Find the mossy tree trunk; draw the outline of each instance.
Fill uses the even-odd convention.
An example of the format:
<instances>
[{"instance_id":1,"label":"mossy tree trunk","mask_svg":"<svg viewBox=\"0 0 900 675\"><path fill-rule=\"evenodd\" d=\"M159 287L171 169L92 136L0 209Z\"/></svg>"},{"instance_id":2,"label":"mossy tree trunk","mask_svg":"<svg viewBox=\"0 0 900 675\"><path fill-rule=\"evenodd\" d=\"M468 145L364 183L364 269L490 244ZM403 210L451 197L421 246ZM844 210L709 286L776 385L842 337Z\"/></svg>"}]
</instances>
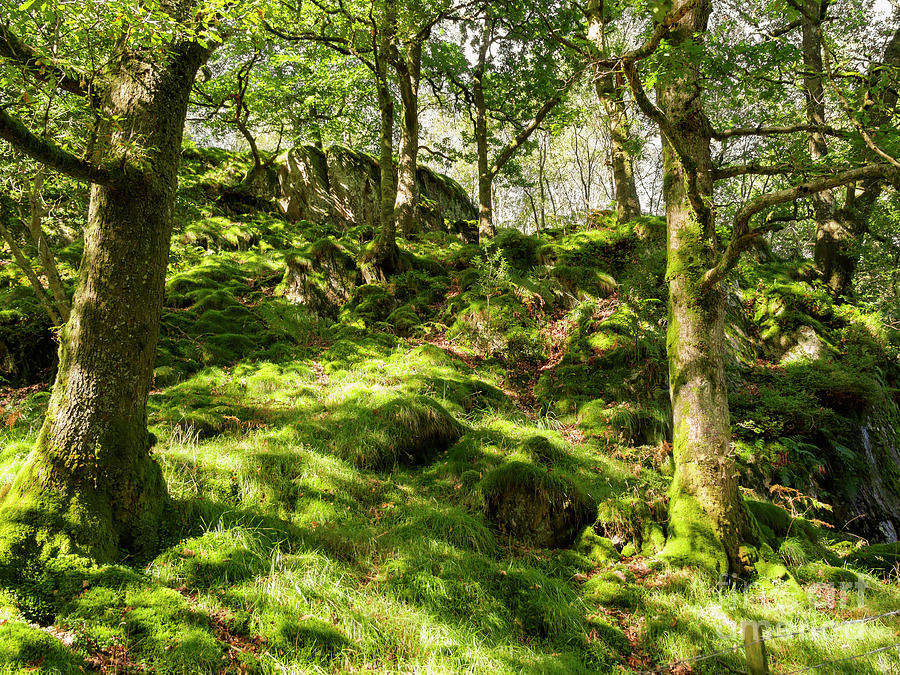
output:
<instances>
[{"instance_id":1,"label":"mossy tree trunk","mask_svg":"<svg viewBox=\"0 0 900 675\"><path fill-rule=\"evenodd\" d=\"M491 171L489 159L487 108L485 99L484 82L488 52L491 46L494 27L492 14L488 5L485 13L479 50L472 81L472 98L474 110L474 127L476 146L478 181L478 195L479 199L478 210L479 237L482 241L494 237L492 188L494 175Z\"/></svg>"},{"instance_id":2,"label":"mossy tree trunk","mask_svg":"<svg viewBox=\"0 0 900 675\"><path fill-rule=\"evenodd\" d=\"M606 113L611 145L610 152L610 162L612 170L616 202L617 217L620 222L626 222L641 215L639 198L637 192L634 170L633 150L631 146L631 138L630 127L623 94L624 87L620 80L621 74L611 74L596 82L596 90Z\"/></svg>"},{"instance_id":3,"label":"mossy tree trunk","mask_svg":"<svg viewBox=\"0 0 900 675\"><path fill-rule=\"evenodd\" d=\"M804 72L803 76L806 118L810 128L808 135L809 152L811 160L818 163L827 161L828 149L824 131L826 110L825 96L823 83L824 71L819 31L827 5L817 0L798 0L797 6L801 13L802 49ZM842 295L849 290L854 258L846 245L852 234L838 215L835 191L825 190L811 196L816 222L816 236L814 259L820 275L833 294Z\"/></svg>"},{"instance_id":4,"label":"mossy tree trunk","mask_svg":"<svg viewBox=\"0 0 900 675\"><path fill-rule=\"evenodd\" d=\"M598 72L595 77L595 91L605 110L611 145L609 161L612 171L617 207L617 216L620 222L625 222L641 215L634 173L634 153L630 143L631 135L630 126L624 97L625 83L620 69L613 72ZM609 51L606 39L604 8L602 0L592 0L587 4L588 36L599 54L606 55Z\"/></svg>"},{"instance_id":5,"label":"mossy tree trunk","mask_svg":"<svg viewBox=\"0 0 900 675\"><path fill-rule=\"evenodd\" d=\"M104 117L110 121L91 165L117 168L91 173L105 177L92 186L83 258L70 319L61 333L60 364L44 425L35 446L0 507L3 529L0 541L0 562L6 571L21 564L22 556L52 556L73 551L100 561L112 561L124 554L141 555L151 552L158 543L161 521L168 499L161 470L151 456L146 407L151 383L162 303L184 122L191 85L207 51L192 42L173 45L165 57L149 51L117 53L102 102Z\"/></svg>"},{"instance_id":6,"label":"mossy tree trunk","mask_svg":"<svg viewBox=\"0 0 900 675\"><path fill-rule=\"evenodd\" d=\"M852 284L858 258L858 245L869 230L869 221L872 211L882 192L884 185L884 179L869 179L848 186L843 208L835 210L833 222L818 223L814 255L815 263L825 282L836 296L846 296L852 292ZM897 28L887 45L881 61L872 63L868 77L867 89L864 98L864 110L871 128L876 129L888 123L896 110L898 98L897 90L894 84L900 64L900 28ZM807 41L818 47L818 65L822 68L821 47L817 33L808 37L807 32L813 29L805 24L812 23L807 19L804 24L804 58L807 51ZM855 163L860 164L874 158L867 147L860 145L853 151ZM811 44L808 51L814 51Z\"/></svg>"},{"instance_id":7,"label":"mossy tree trunk","mask_svg":"<svg viewBox=\"0 0 900 675\"><path fill-rule=\"evenodd\" d=\"M751 525L739 492L730 444L731 436L725 368L725 294L721 284L703 285L703 275L717 264L718 252L712 203L713 187L713 166L710 149L711 127L702 107L702 79L689 54L696 53L696 36L704 33L711 8L710 0L700 1L685 13L668 35L673 52L658 81L657 100L670 125L664 131L664 191L667 225L667 279L669 283L669 317L667 341L670 390L673 409L675 474L670 493L670 523L664 556L713 569L743 573L747 564L741 544L752 540Z\"/></svg>"},{"instance_id":8,"label":"mossy tree trunk","mask_svg":"<svg viewBox=\"0 0 900 675\"><path fill-rule=\"evenodd\" d=\"M407 236L419 230L417 211L418 188L417 183L417 161L419 144L418 95L420 77L422 44L417 40L406 46L405 54L395 54L393 61L397 72L402 110L402 120L399 153L397 191L394 212L398 228Z\"/></svg>"},{"instance_id":9,"label":"mossy tree trunk","mask_svg":"<svg viewBox=\"0 0 900 675\"><path fill-rule=\"evenodd\" d=\"M373 63L380 116L380 142L379 165L380 188L379 203L379 232L371 247L363 257L364 273L367 283L383 281L399 267L399 249L396 242L396 227L395 204L397 197L393 160L394 101L390 88L388 69L388 60L396 30L396 3L392 0L385 2L385 14L375 44Z\"/></svg>"}]
</instances>

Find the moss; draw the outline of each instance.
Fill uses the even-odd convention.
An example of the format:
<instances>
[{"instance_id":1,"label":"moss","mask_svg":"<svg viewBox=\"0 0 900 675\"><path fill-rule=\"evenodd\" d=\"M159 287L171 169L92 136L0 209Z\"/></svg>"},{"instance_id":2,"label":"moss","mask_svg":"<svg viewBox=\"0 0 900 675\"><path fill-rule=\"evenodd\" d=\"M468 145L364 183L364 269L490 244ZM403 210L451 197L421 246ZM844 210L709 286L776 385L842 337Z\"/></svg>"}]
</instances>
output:
<instances>
[{"instance_id":1,"label":"moss","mask_svg":"<svg viewBox=\"0 0 900 675\"><path fill-rule=\"evenodd\" d=\"M359 468L374 469L390 469L397 465L421 465L429 462L440 452L451 446L462 436L463 428L441 405L427 396L388 394L370 396L351 394L336 403L331 411L315 420L300 423L299 428L323 443L337 456Z\"/></svg>"},{"instance_id":2,"label":"moss","mask_svg":"<svg viewBox=\"0 0 900 675\"><path fill-rule=\"evenodd\" d=\"M880 573L886 576L895 575L900 567L900 542L877 544L864 547L853 553L847 559L848 563L858 568Z\"/></svg>"},{"instance_id":3,"label":"moss","mask_svg":"<svg viewBox=\"0 0 900 675\"><path fill-rule=\"evenodd\" d=\"M572 483L561 476L558 472L550 473L529 463L515 460L506 462L486 475L480 485L484 500L486 513L498 526L502 532L536 546L549 547L567 546L572 543L580 530L591 521L594 508L593 500Z\"/></svg>"},{"instance_id":4,"label":"moss","mask_svg":"<svg viewBox=\"0 0 900 675\"><path fill-rule=\"evenodd\" d=\"M532 311L513 294L511 293L485 300L483 296L468 298L469 304L458 313L454 322L447 334L451 338L481 353L519 360L527 360L538 361L542 359L547 347L546 339L541 332L541 327Z\"/></svg>"},{"instance_id":5,"label":"moss","mask_svg":"<svg viewBox=\"0 0 900 675\"><path fill-rule=\"evenodd\" d=\"M540 243L538 239L524 234L519 229L509 228L501 228L496 231L495 235L484 249L489 252L502 251L504 257L513 268L521 272L527 272L537 265L537 251Z\"/></svg>"},{"instance_id":6,"label":"moss","mask_svg":"<svg viewBox=\"0 0 900 675\"><path fill-rule=\"evenodd\" d=\"M596 528L612 540L624 542L630 551L622 550L622 556L631 556L639 552L643 555L650 556L662 550L665 544L665 537L661 523L665 522L666 511L664 503L657 501L648 502L640 498L631 497L609 499L601 503L598 509Z\"/></svg>"},{"instance_id":7,"label":"moss","mask_svg":"<svg viewBox=\"0 0 900 675\"><path fill-rule=\"evenodd\" d=\"M587 557L595 567L604 567L619 560L620 556L613 543L609 538L599 536L592 527L586 527L578 537L573 545L574 550Z\"/></svg>"},{"instance_id":8,"label":"moss","mask_svg":"<svg viewBox=\"0 0 900 675\"><path fill-rule=\"evenodd\" d=\"M728 560L724 550L715 533L710 520L695 498L689 495L673 491L669 504L668 536L665 547L660 554L661 558L677 566L693 566L711 574L728 573Z\"/></svg>"},{"instance_id":9,"label":"moss","mask_svg":"<svg viewBox=\"0 0 900 675\"><path fill-rule=\"evenodd\" d=\"M613 574L602 574L588 580L583 587L583 596L586 601L606 607L627 609L636 607L640 600L640 589L634 584L625 582Z\"/></svg>"},{"instance_id":10,"label":"moss","mask_svg":"<svg viewBox=\"0 0 900 675\"><path fill-rule=\"evenodd\" d=\"M855 584L861 577L851 570L840 567L834 567L826 564L818 563L807 563L793 570L797 580L803 583L828 583L836 585L850 583Z\"/></svg>"},{"instance_id":11,"label":"moss","mask_svg":"<svg viewBox=\"0 0 900 675\"><path fill-rule=\"evenodd\" d=\"M400 307L394 310L386 317L385 321L392 326L397 334L403 336L410 336L421 323L421 319L417 314L412 306L407 304Z\"/></svg>"},{"instance_id":12,"label":"moss","mask_svg":"<svg viewBox=\"0 0 900 675\"><path fill-rule=\"evenodd\" d=\"M521 445L521 451L532 458L535 463L552 466L563 457L563 450L549 440L546 436L536 435L532 435L525 439Z\"/></svg>"},{"instance_id":13,"label":"moss","mask_svg":"<svg viewBox=\"0 0 900 675\"><path fill-rule=\"evenodd\" d=\"M560 265L556 265L551 270L551 275L560 282L565 289L580 300L586 299L587 297L604 298L613 294L618 288L617 282L609 275L600 272L594 268Z\"/></svg>"},{"instance_id":14,"label":"moss","mask_svg":"<svg viewBox=\"0 0 900 675\"><path fill-rule=\"evenodd\" d=\"M367 325L384 322L396 307L396 301L394 296L386 286L379 284L366 284L355 289L352 296L340 312L340 318L344 320L361 319Z\"/></svg>"},{"instance_id":15,"label":"moss","mask_svg":"<svg viewBox=\"0 0 900 675\"><path fill-rule=\"evenodd\" d=\"M80 658L53 636L39 628L14 620L3 622L0 626L0 664L4 672L33 672L58 673L62 675L71 675L85 672L86 665Z\"/></svg>"}]
</instances>

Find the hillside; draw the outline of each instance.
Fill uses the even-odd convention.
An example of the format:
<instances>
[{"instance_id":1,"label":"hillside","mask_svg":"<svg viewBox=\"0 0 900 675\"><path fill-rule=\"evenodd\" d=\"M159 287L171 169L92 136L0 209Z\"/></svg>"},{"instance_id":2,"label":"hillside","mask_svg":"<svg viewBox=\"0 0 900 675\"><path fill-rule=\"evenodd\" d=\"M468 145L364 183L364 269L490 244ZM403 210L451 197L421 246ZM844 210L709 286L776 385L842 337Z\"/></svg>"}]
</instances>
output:
<instances>
[{"instance_id":1,"label":"hillside","mask_svg":"<svg viewBox=\"0 0 900 675\"><path fill-rule=\"evenodd\" d=\"M36 564L28 584L1 598L0 669L12 672L220 673L391 672L605 673L644 670L742 644L742 621L770 622L771 633L791 633L891 612L900 606L897 537L900 527L900 335L863 307L836 302L796 264L765 255L744 259L729 281L728 380L734 448L746 499L764 542L753 583L731 583L715 551L693 558L659 557L666 536L672 436L666 356L665 223L647 215L623 224L606 214L530 236L503 229L484 247L437 228L400 241L403 268L385 284L364 284L356 262L373 236L372 228L286 220L265 193L250 202L231 199L250 165L246 156L191 150L184 158L150 413L155 453L173 499L166 548L152 559L98 567L70 554ZM17 381L2 393L0 494L5 494L41 428L55 343L30 293L9 266L3 273L2 343ZM780 673L894 645L900 625L895 616L768 642L770 665ZM829 672L880 673L900 669L896 648L833 667ZM681 673L744 672L742 649L674 669ZM77 241L60 258L71 278L79 258Z\"/></svg>"}]
</instances>

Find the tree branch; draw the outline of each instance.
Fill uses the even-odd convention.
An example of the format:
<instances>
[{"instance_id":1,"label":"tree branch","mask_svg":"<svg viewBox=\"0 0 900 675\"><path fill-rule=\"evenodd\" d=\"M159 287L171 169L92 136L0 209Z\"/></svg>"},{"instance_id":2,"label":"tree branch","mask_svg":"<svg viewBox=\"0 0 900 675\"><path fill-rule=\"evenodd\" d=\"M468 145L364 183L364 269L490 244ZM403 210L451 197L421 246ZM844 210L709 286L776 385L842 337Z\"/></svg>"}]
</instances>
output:
<instances>
[{"instance_id":1,"label":"tree branch","mask_svg":"<svg viewBox=\"0 0 900 675\"><path fill-rule=\"evenodd\" d=\"M7 25L0 25L0 56L19 65L38 81L54 81L57 87L69 93L88 98L94 107L99 107L100 103L99 96L93 85L89 76L70 67L64 67L51 57L40 54L37 50L26 44L13 33Z\"/></svg>"},{"instance_id":2,"label":"tree branch","mask_svg":"<svg viewBox=\"0 0 900 675\"><path fill-rule=\"evenodd\" d=\"M760 125L760 126L748 128L737 128L720 131L714 130L712 133L712 137L717 140L723 140L734 137L755 136L769 136L814 131L838 137L847 137L847 132L827 126L804 124L797 124L795 125L768 127Z\"/></svg>"},{"instance_id":3,"label":"tree branch","mask_svg":"<svg viewBox=\"0 0 900 675\"><path fill-rule=\"evenodd\" d=\"M840 90L835 80L831 65L830 51L825 40L820 27L818 29L819 40L822 47L823 63L828 78L834 92L840 101L848 117L863 139L865 143L870 150L883 159L894 166L900 169L900 162L881 149L874 141L853 113L847 100Z\"/></svg>"},{"instance_id":4,"label":"tree branch","mask_svg":"<svg viewBox=\"0 0 900 675\"><path fill-rule=\"evenodd\" d=\"M753 239L773 229L779 229L768 224L750 230L749 223L752 217L768 208L861 180L872 179L889 179L900 180L900 170L888 164L874 164L853 169L800 184L790 188L762 195L745 204L735 216L731 239L725 251L716 266L705 273L700 286L705 290L720 282L736 263L740 255L749 245Z\"/></svg>"},{"instance_id":5,"label":"tree branch","mask_svg":"<svg viewBox=\"0 0 900 675\"><path fill-rule=\"evenodd\" d=\"M718 181L744 175L784 175L798 171L798 167L792 164L770 165L763 165L751 162L743 165L731 165L718 168L713 171L713 180Z\"/></svg>"},{"instance_id":6,"label":"tree branch","mask_svg":"<svg viewBox=\"0 0 900 675\"><path fill-rule=\"evenodd\" d=\"M561 100L566 92L580 77L585 71L581 70L574 74L554 96L546 100L534 117L502 150L493 163L489 171L491 178L495 177L516 151L542 123L546 117Z\"/></svg>"},{"instance_id":7,"label":"tree branch","mask_svg":"<svg viewBox=\"0 0 900 675\"><path fill-rule=\"evenodd\" d=\"M113 187L125 182L126 175L124 171L118 170L113 171L95 166L62 149L51 141L41 138L30 131L18 120L8 114L4 109L0 107L0 137L25 154L49 167L77 180Z\"/></svg>"}]
</instances>

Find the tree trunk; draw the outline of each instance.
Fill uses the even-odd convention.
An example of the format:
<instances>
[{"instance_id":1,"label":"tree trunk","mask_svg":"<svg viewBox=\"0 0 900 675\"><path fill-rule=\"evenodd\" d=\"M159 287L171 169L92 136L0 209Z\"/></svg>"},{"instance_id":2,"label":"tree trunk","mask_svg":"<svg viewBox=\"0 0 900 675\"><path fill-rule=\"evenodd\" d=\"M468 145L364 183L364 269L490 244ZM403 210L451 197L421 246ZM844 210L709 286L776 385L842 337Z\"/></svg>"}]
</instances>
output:
<instances>
[{"instance_id":1,"label":"tree trunk","mask_svg":"<svg viewBox=\"0 0 900 675\"><path fill-rule=\"evenodd\" d=\"M630 128L624 98L624 82L620 72L598 75L595 80L595 91L606 113L611 145L610 163L612 170L617 208L617 217L620 222L625 222L641 215L635 180L632 154L629 146ZM596 48L604 55L608 52L606 43L604 27L603 4L601 0L592 0L588 3L587 10L589 23L588 35Z\"/></svg>"},{"instance_id":2,"label":"tree trunk","mask_svg":"<svg viewBox=\"0 0 900 675\"><path fill-rule=\"evenodd\" d=\"M494 21L488 8L484 20L478 59L473 75L472 96L475 112L474 128L476 144L478 179L479 213L479 237L481 241L494 236L492 190L493 174L490 169L488 151L487 109L484 92L484 79L487 55L490 47Z\"/></svg>"},{"instance_id":3,"label":"tree trunk","mask_svg":"<svg viewBox=\"0 0 900 675\"><path fill-rule=\"evenodd\" d=\"M618 220L623 223L641 215L640 204L636 187L632 152L629 146L630 134L630 127L623 95L623 84L616 81L617 76L610 75L604 80L597 80L596 85L597 94L606 112L611 145L611 154L610 158L616 198Z\"/></svg>"},{"instance_id":4,"label":"tree trunk","mask_svg":"<svg viewBox=\"0 0 900 675\"><path fill-rule=\"evenodd\" d=\"M816 222L816 236L814 259L822 278L833 294L842 295L849 290L852 273L852 260L848 254L846 242L850 237L850 232L838 218L835 195L832 190L826 190L811 196ZM804 92L807 124L824 127L826 109L823 82L823 66L821 46L818 31L822 21L824 5L818 0L802 0L801 11L802 48L804 71ZM808 132L808 142L811 161L819 163L826 160L828 149L824 132L813 129Z\"/></svg>"},{"instance_id":5,"label":"tree trunk","mask_svg":"<svg viewBox=\"0 0 900 675\"><path fill-rule=\"evenodd\" d=\"M397 193L395 189L392 152L393 148L394 103L386 79L377 84L379 106L381 115L381 130L379 168L380 182L379 214L380 229L371 249L363 257L364 268L363 272L367 283L383 281L396 270L399 264L399 250L396 243L396 226L394 206Z\"/></svg>"},{"instance_id":6,"label":"tree trunk","mask_svg":"<svg viewBox=\"0 0 900 675\"><path fill-rule=\"evenodd\" d=\"M815 250L815 262L827 284L837 296L845 296L852 292L852 284L858 258L857 245L868 231L871 213L883 190L884 180L871 179L848 186L845 206L834 213L837 226L824 230L818 229ZM894 83L896 69L900 67L900 28L898 28L887 45L881 63L873 63L870 69L866 104L869 128L877 128L888 123L897 106L898 95ZM853 152L857 164L863 164L870 156L867 148L859 147Z\"/></svg>"},{"instance_id":7,"label":"tree trunk","mask_svg":"<svg viewBox=\"0 0 900 675\"><path fill-rule=\"evenodd\" d=\"M394 208L397 225L406 237L420 229L417 214L417 158L419 146L418 97L419 79L421 64L421 42L416 42L408 46L405 57L397 57L395 64L398 78L402 109L403 123L401 127L399 154L397 193Z\"/></svg>"},{"instance_id":8,"label":"tree trunk","mask_svg":"<svg viewBox=\"0 0 900 675\"><path fill-rule=\"evenodd\" d=\"M60 364L46 418L36 445L0 507L0 518L5 524L0 535L0 575L6 576L11 568L21 571L21 559L42 560L65 553L78 553L99 561L113 561L125 553L142 557L155 549L168 496L161 471L149 453L153 440L148 433L146 405L152 377L163 296L183 128L191 84L206 52L194 44L174 46L165 61L150 53L122 54L110 78L103 116L119 122L110 128L96 159L98 164L122 166L128 179L119 187L92 186L83 259L71 316L61 335Z\"/></svg>"},{"instance_id":9,"label":"tree trunk","mask_svg":"<svg viewBox=\"0 0 900 675\"><path fill-rule=\"evenodd\" d=\"M673 560L723 572L744 573L749 560L741 546L752 539L750 521L739 493L730 445L731 436L725 368L726 341L724 336L725 294L719 284L706 289L700 284L705 271L715 266L717 258L715 223L711 208L713 189L709 123L702 108L702 80L693 61L695 35L705 32L711 7L709 0L704 0L688 10L670 34L672 56L658 83L658 104L670 122L684 156L679 157L670 139L664 139L664 191L667 225L667 278L669 282L669 314L667 343L670 391L673 409L675 474L670 493L668 540L663 555Z\"/></svg>"},{"instance_id":10,"label":"tree trunk","mask_svg":"<svg viewBox=\"0 0 900 675\"><path fill-rule=\"evenodd\" d=\"M43 186L43 169L41 169L35 177L30 194L29 230L38 252L42 272L47 280L48 288L53 297L55 304L55 308L63 323L68 321L70 314L69 302L59 274L55 258L50 250L45 237L42 225L43 217L48 213L42 196Z\"/></svg>"}]
</instances>

